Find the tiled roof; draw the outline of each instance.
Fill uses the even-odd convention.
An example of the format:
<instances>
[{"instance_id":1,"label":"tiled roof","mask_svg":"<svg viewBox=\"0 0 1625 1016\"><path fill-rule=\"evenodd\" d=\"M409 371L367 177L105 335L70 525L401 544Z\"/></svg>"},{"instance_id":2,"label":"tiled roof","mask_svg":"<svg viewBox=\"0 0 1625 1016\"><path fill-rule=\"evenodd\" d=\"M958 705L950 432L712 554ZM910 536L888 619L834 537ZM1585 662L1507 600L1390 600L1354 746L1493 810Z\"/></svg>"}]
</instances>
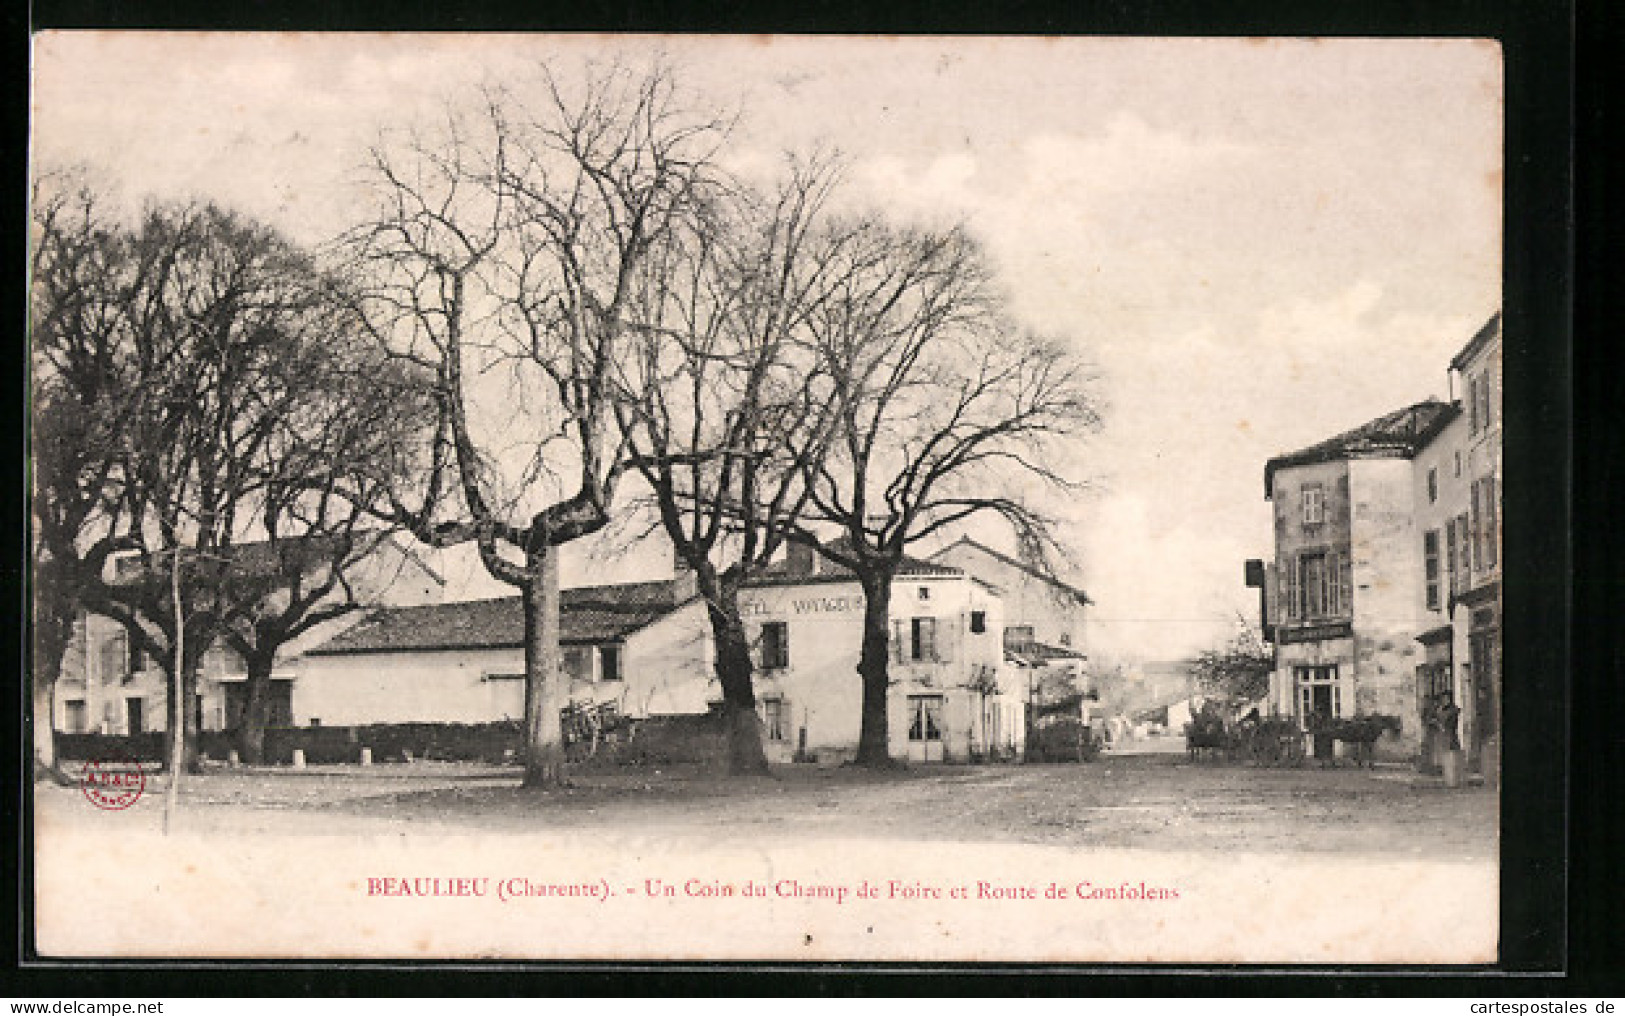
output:
<instances>
[{"instance_id":1,"label":"tiled roof","mask_svg":"<svg viewBox=\"0 0 1625 1016\"><path fill-rule=\"evenodd\" d=\"M1280 468L1353 458L1410 458L1461 411L1455 404L1430 399L1381 416L1326 440L1296 451L1271 458L1265 466L1265 494L1271 496L1273 473Z\"/></svg>"},{"instance_id":2,"label":"tiled roof","mask_svg":"<svg viewBox=\"0 0 1625 1016\"><path fill-rule=\"evenodd\" d=\"M1502 322L1501 312L1497 311L1489 320L1452 359L1450 365L1453 370L1462 370L1473 360L1488 342L1501 336Z\"/></svg>"},{"instance_id":3,"label":"tiled roof","mask_svg":"<svg viewBox=\"0 0 1625 1016\"><path fill-rule=\"evenodd\" d=\"M515 597L373 610L365 620L311 651L309 655L468 649L520 648L523 644L524 620L521 597ZM567 644L599 643L617 640L671 612L680 602L681 584L668 580L561 590L561 642Z\"/></svg>"},{"instance_id":4,"label":"tiled roof","mask_svg":"<svg viewBox=\"0 0 1625 1016\"><path fill-rule=\"evenodd\" d=\"M273 577L283 572L283 562L307 572L326 565L336 558L354 561L373 553L385 543L394 542L395 537L367 530L358 530L349 535L350 544L345 545L337 534L321 534L280 537L275 543L265 540L235 543L223 552L230 562L229 575L250 578ZM129 555L114 559L115 576L120 580L133 581L142 578L144 567L141 556ZM404 555L438 582L442 577L409 547L402 547L397 543ZM193 559L192 553L182 552L182 560ZM167 575L167 564L161 573Z\"/></svg>"},{"instance_id":5,"label":"tiled roof","mask_svg":"<svg viewBox=\"0 0 1625 1016\"><path fill-rule=\"evenodd\" d=\"M1070 647L1054 646L1039 642L1030 642L1015 646L1006 646L1005 657L1007 661L1030 667L1039 667L1061 659L1087 659L1086 655Z\"/></svg>"},{"instance_id":6,"label":"tiled roof","mask_svg":"<svg viewBox=\"0 0 1625 1016\"><path fill-rule=\"evenodd\" d=\"M810 571L808 564L792 559L778 561L754 575L746 584L750 586L764 586L824 582L845 582L856 581L856 575L849 569L820 555L816 559L816 571ZM900 578L958 577L966 574L962 569L904 555L895 576ZM850 542L843 537L830 545L837 550Z\"/></svg>"}]
</instances>

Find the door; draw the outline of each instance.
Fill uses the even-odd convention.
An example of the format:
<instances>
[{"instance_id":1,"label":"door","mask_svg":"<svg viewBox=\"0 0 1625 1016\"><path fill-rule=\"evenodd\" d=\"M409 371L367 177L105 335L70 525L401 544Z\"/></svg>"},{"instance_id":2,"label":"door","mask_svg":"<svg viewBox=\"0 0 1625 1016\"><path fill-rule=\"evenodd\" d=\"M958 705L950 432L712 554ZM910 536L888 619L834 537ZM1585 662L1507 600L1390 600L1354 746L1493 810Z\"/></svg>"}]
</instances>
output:
<instances>
[{"instance_id":1,"label":"door","mask_svg":"<svg viewBox=\"0 0 1625 1016\"><path fill-rule=\"evenodd\" d=\"M912 762L925 762L942 761L944 757L943 732L943 709L944 695L909 695L908 700L908 760Z\"/></svg>"},{"instance_id":2,"label":"door","mask_svg":"<svg viewBox=\"0 0 1625 1016\"><path fill-rule=\"evenodd\" d=\"M133 735L143 733L145 729L144 724L144 700L140 698L126 698L126 729L128 734Z\"/></svg>"},{"instance_id":3,"label":"door","mask_svg":"<svg viewBox=\"0 0 1625 1016\"><path fill-rule=\"evenodd\" d=\"M1294 667L1298 690L1299 723L1310 732L1314 758L1330 759L1335 748L1329 734L1314 733L1314 728L1341 715L1341 699L1337 665L1314 665Z\"/></svg>"},{"instance_id":4,"label":"door","mask_svg":"<svg viewBox=\"0 0 1625 1016\"><path fill-rule=\"evenodd\" d=\"M1500 671L1496 633L1492 630L1475 632L1469 637L1469 684L1475 721L1468 746L1471 766L1482 773L1486 760L1486 752L1492 754L1491 765L1499 764L1493 757L1498 751L1498 689L1496 685Z\"/></svg>"}]
</instances>

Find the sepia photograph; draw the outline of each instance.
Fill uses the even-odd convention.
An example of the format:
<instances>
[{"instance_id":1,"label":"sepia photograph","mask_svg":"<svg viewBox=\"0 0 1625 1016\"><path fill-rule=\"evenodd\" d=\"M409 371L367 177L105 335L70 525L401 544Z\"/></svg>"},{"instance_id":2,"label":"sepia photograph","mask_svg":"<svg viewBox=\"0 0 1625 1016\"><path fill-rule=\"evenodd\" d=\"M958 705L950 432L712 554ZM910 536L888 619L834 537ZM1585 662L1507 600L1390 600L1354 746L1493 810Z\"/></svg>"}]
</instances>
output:
<instances>
[{"instance_id":1,"label":"sepia photograph","mask_svg":"<svg viewBox=\"0 0 1625 1016\"><path fill-rule=\"evenodd\" d=\"M1492 966L1502 957L1504 53L1495 39L206 32L50 29L33 36L28 267L32 947L45 959Z\"/></svg>"}]
</instances>

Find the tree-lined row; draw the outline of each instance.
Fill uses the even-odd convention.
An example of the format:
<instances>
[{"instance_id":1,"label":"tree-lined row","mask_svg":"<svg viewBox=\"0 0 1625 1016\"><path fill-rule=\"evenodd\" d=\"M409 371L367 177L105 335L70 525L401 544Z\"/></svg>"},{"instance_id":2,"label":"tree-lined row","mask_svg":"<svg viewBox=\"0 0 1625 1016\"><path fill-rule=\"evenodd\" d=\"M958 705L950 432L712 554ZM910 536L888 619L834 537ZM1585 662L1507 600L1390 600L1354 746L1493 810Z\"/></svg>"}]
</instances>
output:
<instances>
[{"instance_id":1,"label":"tree-lined row","mask_svg":"<svg viewBox=\"0 0 1625 1016\"><path fill-rule=\"evenodd\" d=\"M663 531L693 571L708 613L736 771L764 768L739 590L791 541L808 543L858 576L867 602L859 669L864 699L860 762L887 763L888 591L908 546L982 513L1000 515L1037 560L1053 549L1049 521L1016 493L1034 484L1068 488L1069 440L1096 424L1085 370L1064 344L1029 335L1006 312L983 251L964 229L923 229L843 209L834 159L789 159L778 183L756 187L723 171L727 126L684 99L666 72L592 71L570 87L548 74L527 97L495 93L427 128L386 136L370 155L375 205L320 253L300 251L269 230L212 207L155 206L135 225L102 218L89 194L45 187L36 194L34 260L36 723L77 609L113 616L167 669L173 701L190 701L203 649L224 641L248 661L250 706L242 750L255 758L272 657L290 638L358 604L345 574L382 534L404 530L435 546L474 542L490 575L519 589L525 604L527 782L546 784L561 774L558 549L635 512ZM136 563L115 573L107 562L121 551Z\"/></svg>"}]
</instances>

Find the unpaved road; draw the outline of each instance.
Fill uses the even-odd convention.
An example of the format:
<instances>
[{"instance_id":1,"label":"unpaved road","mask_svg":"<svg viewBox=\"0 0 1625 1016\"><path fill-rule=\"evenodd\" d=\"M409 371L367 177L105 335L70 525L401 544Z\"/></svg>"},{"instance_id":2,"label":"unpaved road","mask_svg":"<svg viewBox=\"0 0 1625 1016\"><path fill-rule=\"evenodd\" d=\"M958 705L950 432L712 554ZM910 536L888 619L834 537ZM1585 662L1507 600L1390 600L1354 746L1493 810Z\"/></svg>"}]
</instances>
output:
<instances>
[{"instance_id":1,"label":"unpaved road","mask_svg":"<svg viewBox=\"0 0 1625 1016\"><path fill-rule=\"evenodd\" d=\"M505 834L639 830L701 839L758 836L771 840L821 838L1026 843L1095 848L1211 852L1327 853L1450 861L1490 861L1496 856L1498 809L1495 794L1480 788L1449 791L1415 780L1406 769L1275 769L1188 763L1181 757L1137 755L1082 765L953 766L875 774L850 768L780 767L771 779L736 781L691 767L577 769L570 789L525 791L511 769L436 763L304 770L216 770L184 779L176 829L197 832ZM97 810L74 788L42 787L35 797L40 817L50 823L148 829L159 821L164 777L155 776L137 806L116 814Z\"/></svg>"}]
</instances>

